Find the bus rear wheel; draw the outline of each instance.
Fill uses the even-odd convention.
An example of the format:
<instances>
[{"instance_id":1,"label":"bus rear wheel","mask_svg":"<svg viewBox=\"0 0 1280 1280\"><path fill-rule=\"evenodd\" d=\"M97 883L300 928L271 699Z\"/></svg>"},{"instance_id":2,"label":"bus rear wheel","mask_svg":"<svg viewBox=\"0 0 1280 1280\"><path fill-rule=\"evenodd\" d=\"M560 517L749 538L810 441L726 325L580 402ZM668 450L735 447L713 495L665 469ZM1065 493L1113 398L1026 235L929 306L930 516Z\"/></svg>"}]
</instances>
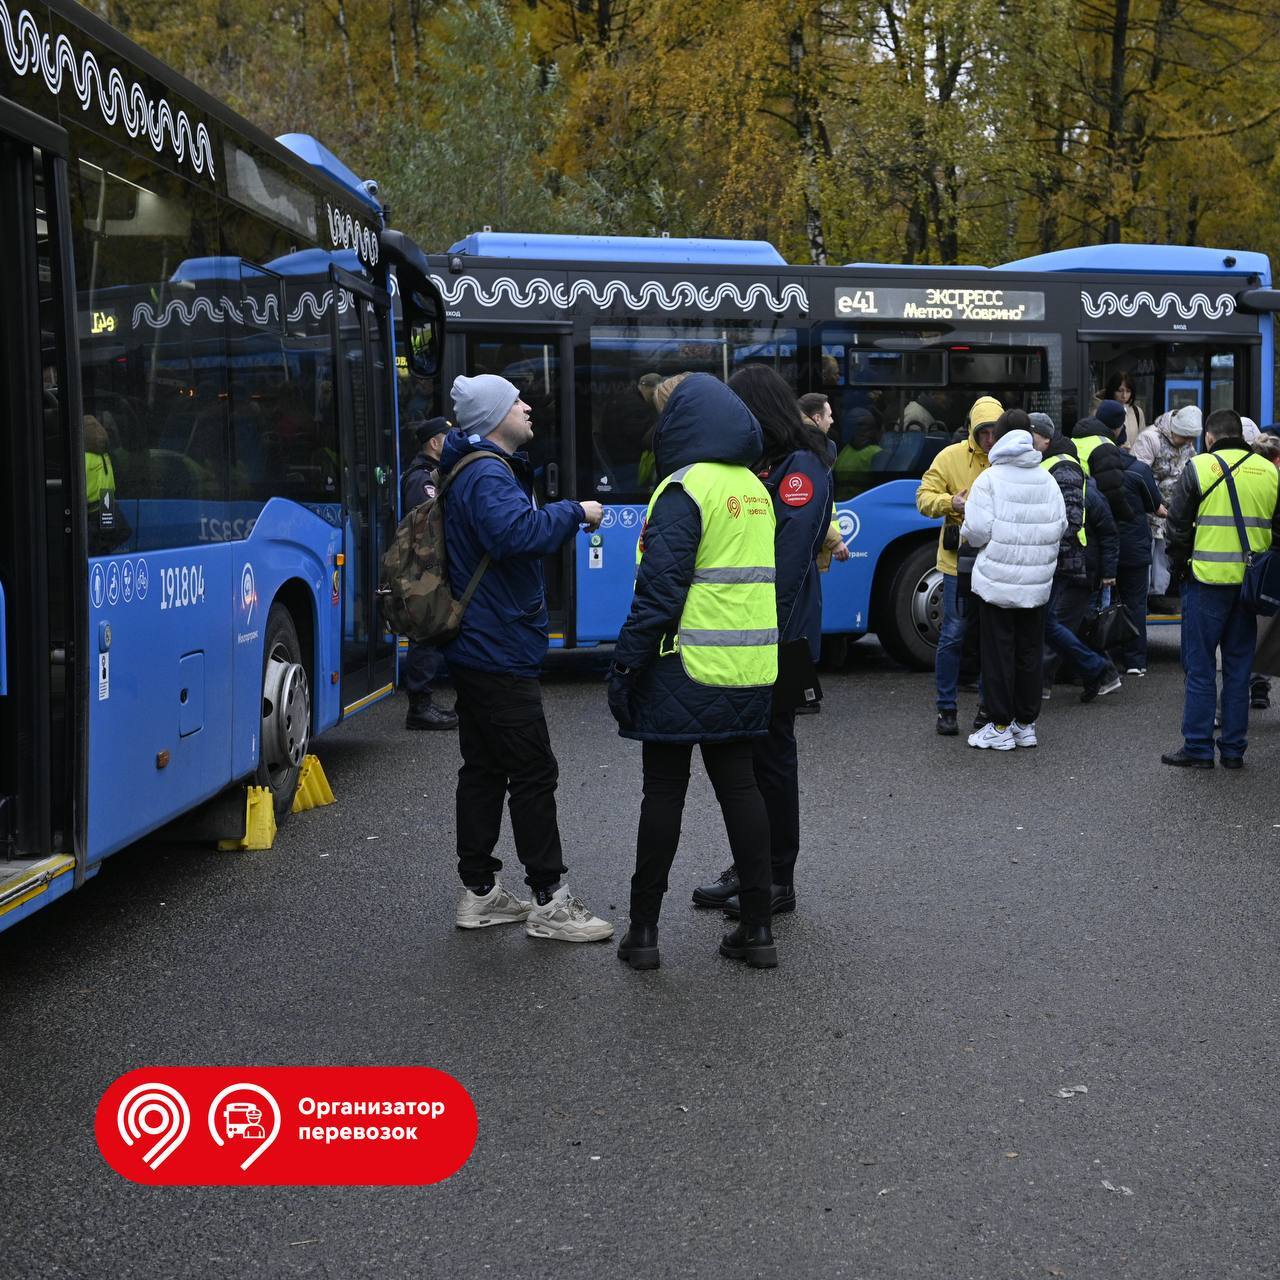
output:
<instances>
[{"instance_id":1,"label":"bus rear wheel","mask_svg":"<svg viewBox=\"0 0 1280 1280\"><path fill-rule=\"evenodd\" d=\"M877 635L886 651L903 665L919 670L927 670L933 667L942 620L944 577L936 567L936 544L931 541L909 549L891 568L879 603Z\"/></svg>"},{"instance_id":2,"label":"bus rear wheel","mask_svg":"<svg viewBox=\"0 0 1280 1280\"><path fill-rule=\"evenodd\" d=\"M273 604L268 616L265 638L261 706L261 749L256 781L271 792L277 823L282 822L290 812L309 744L311 712L309 686L295 626L287 608L278 602Z\"/></svg>"}]
</instances>

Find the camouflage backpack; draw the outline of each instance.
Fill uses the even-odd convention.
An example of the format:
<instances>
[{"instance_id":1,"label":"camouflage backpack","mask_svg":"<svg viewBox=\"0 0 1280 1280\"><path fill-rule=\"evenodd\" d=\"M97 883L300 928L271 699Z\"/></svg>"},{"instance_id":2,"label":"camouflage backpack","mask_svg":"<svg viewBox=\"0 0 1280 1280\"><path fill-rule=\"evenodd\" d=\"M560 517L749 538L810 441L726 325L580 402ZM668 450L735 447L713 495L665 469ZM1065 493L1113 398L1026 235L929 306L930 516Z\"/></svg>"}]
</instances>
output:
<instances>
[{"instance_id":1,"label":"camouflage backpack","mask_svg":"<svg viewBox=\"0 0 1280 1280\"><path fill-rule=\"evenodd\" d=\"M464 613L491 561L487 553L482 556L460 600L454 597L449 584L448 561L444 530L444 498L450 486L464 467L481 458L496 458L510 469L510 465L491 451L476 451L461 458L438 486L436 494L414 509L400 522L391 545L382 557L378 595L382 618L389 629L415 643L439 647L457 637Z\"/></svg>"}]
</instances>

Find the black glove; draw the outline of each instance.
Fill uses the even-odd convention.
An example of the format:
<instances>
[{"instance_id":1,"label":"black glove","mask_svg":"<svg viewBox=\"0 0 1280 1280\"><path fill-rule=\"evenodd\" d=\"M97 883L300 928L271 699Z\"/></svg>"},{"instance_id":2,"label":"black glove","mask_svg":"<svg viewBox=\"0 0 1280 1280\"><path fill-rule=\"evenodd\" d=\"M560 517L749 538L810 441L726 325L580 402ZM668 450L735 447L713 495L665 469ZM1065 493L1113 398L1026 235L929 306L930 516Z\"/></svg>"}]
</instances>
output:
<instances>
[{"instance_id":1,"label":"black glove","mask_svg":"<svg viewBox=\"0 0 1280 1280\"><path fill-rule=\"evenodd\" d=\"M621 729L632 730L634 725L631 703L633 690L632 673L628 670L621 670L611 665L607 679L607 693L609 709Z\"/></svg>"}]
</instances>

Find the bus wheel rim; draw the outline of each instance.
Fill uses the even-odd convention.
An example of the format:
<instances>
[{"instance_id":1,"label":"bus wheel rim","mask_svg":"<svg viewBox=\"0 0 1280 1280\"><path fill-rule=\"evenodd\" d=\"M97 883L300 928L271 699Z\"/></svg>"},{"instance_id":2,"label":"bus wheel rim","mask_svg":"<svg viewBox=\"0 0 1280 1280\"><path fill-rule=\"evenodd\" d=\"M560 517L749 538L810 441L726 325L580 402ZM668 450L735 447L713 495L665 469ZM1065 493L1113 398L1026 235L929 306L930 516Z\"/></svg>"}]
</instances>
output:
<instances>
[{"instance_id":1,"label":"bus wheel rim","mask_svg":"<svg viewBox=\"0 0 1280 1280\"><path fill-rule=\"evenodd\" d=\"M300 766L307 752L310 720L309 691L305 669L300 664L290 661L287 651L278 646L269 657L264 682L262 740L266 767L274 785L279 775Z\"/></svg>"},{"instance_id":2,"label":"bus wheel rim","mask_svg":"<svg viewBox=\"0 0 1280 1280\"><path fill-rule=\"evenodd\" d=\"M944 575L933 565L916 583L911 596L911 619L914 630L925 641L936 648L939 640L944 609Z\"/></svg>"}]
</instances>

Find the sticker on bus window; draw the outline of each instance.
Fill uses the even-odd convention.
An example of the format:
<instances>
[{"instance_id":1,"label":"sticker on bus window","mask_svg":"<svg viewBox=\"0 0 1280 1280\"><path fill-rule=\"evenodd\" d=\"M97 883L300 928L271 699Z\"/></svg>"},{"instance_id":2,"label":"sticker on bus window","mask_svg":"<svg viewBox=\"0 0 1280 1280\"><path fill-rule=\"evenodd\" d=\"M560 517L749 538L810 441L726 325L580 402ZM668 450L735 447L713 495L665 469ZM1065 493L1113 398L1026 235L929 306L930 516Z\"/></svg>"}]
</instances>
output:
<instances>
[{"instance_id":1,"label":"sticker on bus window","mask_svg":"<svg viewBox=\"0 0 1280 1280\"><path fill-rule=\"evenodd\" d=\"M99 654L98 671L98 701L104 701L109 700L110 679L109 664L109 653L105 652Z\"/></svg>"}]
</instances>

